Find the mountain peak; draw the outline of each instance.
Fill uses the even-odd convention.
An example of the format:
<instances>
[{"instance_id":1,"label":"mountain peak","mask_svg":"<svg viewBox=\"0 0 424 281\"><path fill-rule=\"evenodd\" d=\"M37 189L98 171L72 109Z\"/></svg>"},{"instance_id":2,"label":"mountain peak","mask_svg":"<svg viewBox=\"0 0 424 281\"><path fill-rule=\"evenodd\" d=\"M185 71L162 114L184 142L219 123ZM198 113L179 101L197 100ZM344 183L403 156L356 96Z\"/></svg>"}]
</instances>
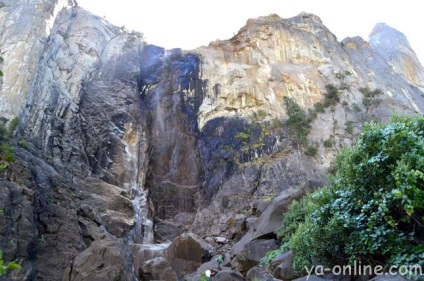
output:
<instances>
[{"instance_id":1,"label":"mountain peak","mask_svg":"<svg viewBox=\"0 0 424 281\"><path fill-rule=\"evenodd\" d=\"M382 44L402 46L406 46L410 48L409 43L405 35L401 32L391 27L385 23L377 23L371 32L369 36L369 41L371 45L374 44Z\"/></svg>"},{"instance_id":2,"label":"mountain peak","mask_svg":"<svg viewBox=\"0 0 424 281\"><path fill-rule=\"evenodd\" d=\"M424 70L417 56L410 45L405 35L401 32L391 27L385 23L377 23L373 29L369 36L369 43L372 49L373 49L390 64L397 73L404 76L404 78L412 84L423 86L424 77L423 72Z\"/></svg>"}]
</instances>

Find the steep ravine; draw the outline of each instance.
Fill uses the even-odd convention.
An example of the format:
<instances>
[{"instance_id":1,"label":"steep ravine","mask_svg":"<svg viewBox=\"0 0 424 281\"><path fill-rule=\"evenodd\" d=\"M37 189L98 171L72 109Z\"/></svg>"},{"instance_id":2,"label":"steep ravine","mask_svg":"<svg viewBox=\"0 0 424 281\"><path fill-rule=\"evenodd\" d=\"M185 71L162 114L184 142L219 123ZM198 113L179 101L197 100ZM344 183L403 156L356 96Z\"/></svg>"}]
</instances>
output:
<instances>
[{"instance_id":1,"label":"steep ravine","mask_svg":"<svg viewBox=\"0 0 424 281\"><path fill-rule=\"evenodd\" d=\"M20 124L14 140L26 140L28 148L19 147L16 151L14 165L0 175L0 244L5 260L18 260L24 268L9 274L4 280L169 280L196 279L204 268L217 266L208 262L214 254L226 254L226 267L246 274L265 250L275 248L275 232L290 201L324 184L333 160L339 149L351 145L367 120L385 121L392 113L410 114L423 112L422 67L406 41L399 37L399 44L410 51L400 61L384 58L379 51L380 44L370 44L359 38L347 38L341 42L325 27L317 16L304 13L290 19L282 19L276 15L251 19L232 39L213 42L208 46L189 51L171 50L148 44L140 33L124 31L74 5L51 0L35 1L4 1L0 15L2 49L9 52L2 67L4 74L0 96L0 114L6 117L19 116ZM312 121L307 145L298 146L287 128L284 97L290 97L306 110L325 100L326 88L330 84L338 89L339 101L319 112ZM39 7L32 13L22 15L15 27L30 38L37 28L49 28L45 17L32 16L36 12L55 15L54 7L65 7L57 15L51 29L32 44L31 38L19 44L7 23L18 9L28 9L32 5ZM371 100L364 100L364 88L382 90L383 95ZM28 69L28 73L14 80L15 69ZM379 26L373 33L386 36L383 27ZM317 151L313 155L306 153L309 146ZM36 29L24 29L35 21ZM19 56L32 56L31 63ZM12 70L11 61L21 61ZM22 89L12 91L19 81Z\"/></svg>"}]
</instances>

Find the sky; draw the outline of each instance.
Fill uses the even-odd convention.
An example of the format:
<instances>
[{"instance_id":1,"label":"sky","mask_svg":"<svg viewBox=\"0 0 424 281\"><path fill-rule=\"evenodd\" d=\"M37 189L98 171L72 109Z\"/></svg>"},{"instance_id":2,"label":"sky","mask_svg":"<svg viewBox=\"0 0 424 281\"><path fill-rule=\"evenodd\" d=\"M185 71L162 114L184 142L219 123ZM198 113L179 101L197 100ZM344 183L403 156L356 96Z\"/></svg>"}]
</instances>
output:
<instances>
[{"instance_id":1,"label":"sky","mask_svg":"<svg viewBox=\"0 0 424 281\"><path fill-rule=\"evenodd\" d=\"M336 0L196 0L123 0L116 1L93 0L77 0L79 5L95 14L106 18L110 23L143 33L148 43L161 46L168 49L179 48L190 50L204 45L208 45L211 41L229 39L243 27L248 19L276 13L283 18L293 17L302 12L312 13L320 17L324 25L341 41L347 37L361 36L366 41L376 23L383 22L403 33L422 63L424 62L424 38L423 34L424 22L423 10L418 6L422 5L420 0L352 0L348 1Z\"/></svg>"}]
</instances>

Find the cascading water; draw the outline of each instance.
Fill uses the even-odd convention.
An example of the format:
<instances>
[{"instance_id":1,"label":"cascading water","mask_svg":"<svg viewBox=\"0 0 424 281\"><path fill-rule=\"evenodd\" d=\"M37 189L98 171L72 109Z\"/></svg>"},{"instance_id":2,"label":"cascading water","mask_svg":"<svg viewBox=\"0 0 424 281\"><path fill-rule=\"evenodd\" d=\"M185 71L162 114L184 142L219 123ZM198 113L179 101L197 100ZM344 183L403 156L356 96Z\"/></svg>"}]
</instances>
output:
<instances>
[{"instance_id":1,"label":"cascading water","mask_svg":"<svg viewBox=\"0 0 424 281\"><path fill-rule=\"evenodd\" d=\"M154 243L153 227L153 223L148 217L147 203L146 192L141 186L135 185L133 187L134 197L132 201L134 207L135 215L135 224L129 235L132 242L136 244L150 244Z\"/></svg>"}]
</instances>

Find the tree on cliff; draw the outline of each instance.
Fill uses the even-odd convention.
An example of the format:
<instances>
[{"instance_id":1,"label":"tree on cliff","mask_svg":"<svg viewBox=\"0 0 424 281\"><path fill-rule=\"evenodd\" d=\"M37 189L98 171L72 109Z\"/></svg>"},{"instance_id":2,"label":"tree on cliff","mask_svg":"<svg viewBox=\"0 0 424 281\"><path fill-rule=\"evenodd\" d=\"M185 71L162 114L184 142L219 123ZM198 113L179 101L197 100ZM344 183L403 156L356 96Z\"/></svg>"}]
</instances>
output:
<instances>
[{"instance_id":1,"label":"tree on cliff","mask_svg":"<svg viewBox=\"0 0 424 281\"><path fill-rule=\"evenodd\" d=\"M280 233L281 239L294 252L294 267L300 273L311 266L319 264L326 266L343 265L359 262L363 264L391 266L424 264L424 117L394 117L388 125L374 124L367 124L358 141L354 146L343 151L337 158L338 171L327 186L305 198L300 202L295 202L286 215Z\"/></svg>"}]
</instances>

